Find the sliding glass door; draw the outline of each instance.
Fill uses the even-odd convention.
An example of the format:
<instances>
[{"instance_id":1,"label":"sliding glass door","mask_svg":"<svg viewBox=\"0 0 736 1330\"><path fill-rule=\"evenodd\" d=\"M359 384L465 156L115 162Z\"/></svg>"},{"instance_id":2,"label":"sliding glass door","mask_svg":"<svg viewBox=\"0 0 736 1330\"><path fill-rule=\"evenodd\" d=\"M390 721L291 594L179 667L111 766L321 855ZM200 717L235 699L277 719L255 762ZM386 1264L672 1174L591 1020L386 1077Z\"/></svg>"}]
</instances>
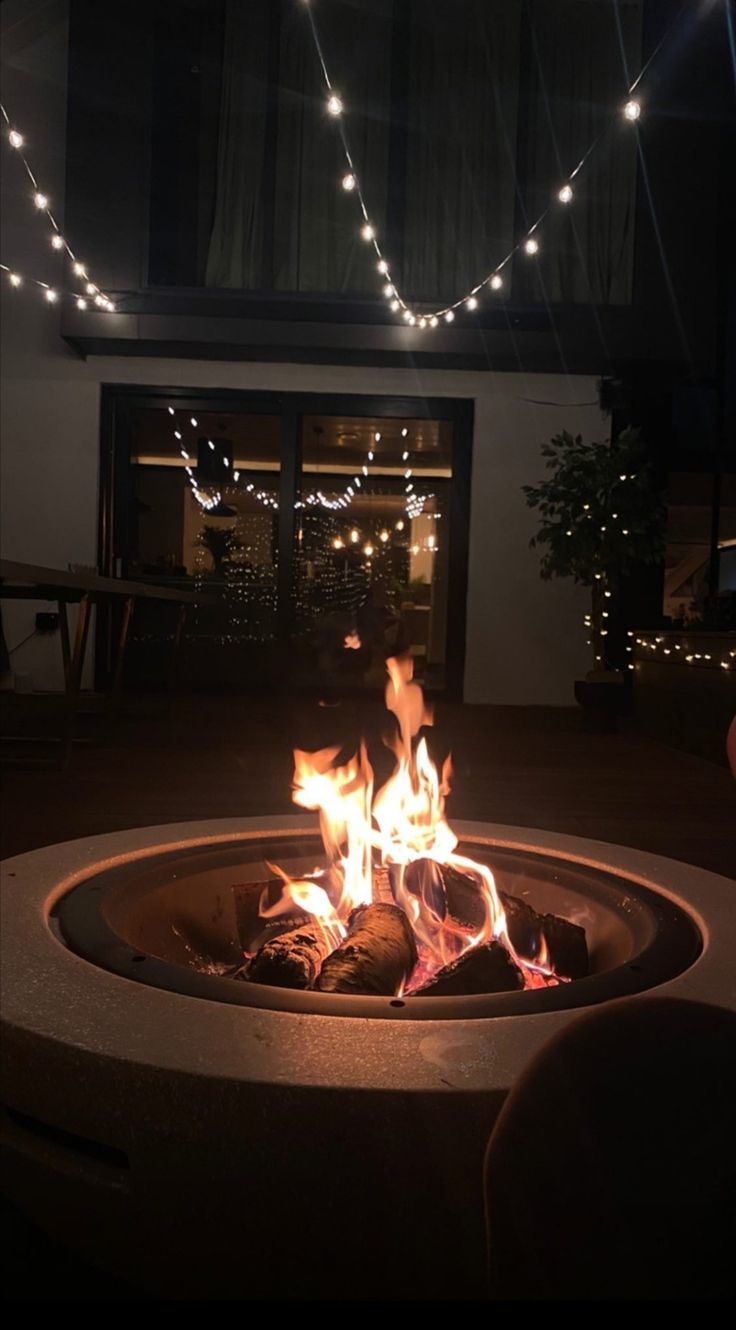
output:
<instances>
[{"instance_id":1,"label":"sliding glass door","mask_svg":"<svg viewBox=\"0 0 736 1330\"><path fill-rule=\"evenodd\" d=\"M411 649L416 671L430 689L460 694L463 663L472 408L462 401L190 392L107 388L105 394L102 463L100 562L102 572L198 592L202 601L186 613L181 657L184 682L194 687L285 685L322 691L375 689L383 684L386 654ZM176 608L140 600L129 643L127 677L131 686L145 687L164 677L163 663L176 628ZM100 625L98 668L110 662L115 625Z\"/></svg>"}]
</instances>

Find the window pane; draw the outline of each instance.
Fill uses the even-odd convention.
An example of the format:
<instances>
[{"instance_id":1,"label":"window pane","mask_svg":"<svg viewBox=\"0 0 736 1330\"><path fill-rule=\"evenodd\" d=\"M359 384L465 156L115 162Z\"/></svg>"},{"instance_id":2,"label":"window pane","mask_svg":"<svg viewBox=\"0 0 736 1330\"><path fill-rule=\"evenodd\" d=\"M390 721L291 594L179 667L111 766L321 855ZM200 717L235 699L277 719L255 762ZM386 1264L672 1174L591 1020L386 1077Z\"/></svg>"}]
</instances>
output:
<instances>
[{"instance_id":1,"label":"window pane","mask_svg":"<svg viewBox=\"0 0 736 1330\"><path fill-rule=\"evenodd\" d=\"M448 422L434 421L308 416L303 421L303 452L295 560L295 615L302 670L319 681L370 687L384 682L386 655L411 648L417 674L436 687L444 683L450 490L452 471L452 427Z\"/></svg>"},{"instance_id":2,"label":"window pane","mask_svg":"<svg viewBox=\"0 0 736 1330\"><path fill-rule=\"evenodd\" d=\"M254 414L177 411L173 416L165 409L135 411L131 455L133 487L128 570L132 575L202 591L216 603L198 607L187 616L187 636L191 650L210 679L219 672L211 647L248 647L273 640L275 633L278 539L278 501L281 427L279 418ZM159 644L169 638L171 627L159 602L141 603L136 616L134 636ZM238 667L233 656L232 671L237 677Z\"/></svg>"},{"instance_id":3,"label":"window pane","mask_svg":"<svg viewBox=\"0 0 736 1330\"><path fill-rule=\"evenodd\" d=\"M679 472L670 474L667 497L667 522L663 614L675 620L689 619L701 615L708 592L713 486L712 476L706 473L689 473Z\"/></svg>"}]
</instances>

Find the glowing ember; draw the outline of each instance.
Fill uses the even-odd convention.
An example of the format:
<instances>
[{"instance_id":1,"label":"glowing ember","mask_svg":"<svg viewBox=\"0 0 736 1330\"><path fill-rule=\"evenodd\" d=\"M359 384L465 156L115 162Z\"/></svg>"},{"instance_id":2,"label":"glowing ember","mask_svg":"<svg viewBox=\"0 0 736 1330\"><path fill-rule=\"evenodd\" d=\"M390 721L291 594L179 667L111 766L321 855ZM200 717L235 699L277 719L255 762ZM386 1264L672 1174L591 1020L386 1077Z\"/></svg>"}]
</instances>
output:
<instances>
[{"instance_id":1,"label":"glowing ember","mask_svg":"<svg viewBox=\"0 0 736 1330\"><path fill-rule=\"evenodd\" d=\"M284 883L282 895L275 905L261 907L262 917L306 915L323 930L332 947L337 947L348 936L350 916L355 909L386 898L387 877L395 904L404 910L413 931L419 961L401 991L412 993L425 986L441 969L458 961L470 949L494 942L500 943L520 970L525 987L536 988L559 982L551 966L545 936L538 937L536 955L520 956L509 939L504 911L490 868L457 852L458 842L445 817L445 800L450 788L451 767L448 757L439 773L420 730L434 721L421 689L414 681L412 660L408 657L387 661L386 707L397 717L398 732L390 745L397 761L393 773L373 798L373 774L364 745L344 766L334 766L340 748L330 748L311 753L296 751L293 799L301 807L319 812L327 868L295 881L276 868ZM453 917L448 905L442 869L454 869L476 893L473 927Z\"/></svg>"}]
</instances>

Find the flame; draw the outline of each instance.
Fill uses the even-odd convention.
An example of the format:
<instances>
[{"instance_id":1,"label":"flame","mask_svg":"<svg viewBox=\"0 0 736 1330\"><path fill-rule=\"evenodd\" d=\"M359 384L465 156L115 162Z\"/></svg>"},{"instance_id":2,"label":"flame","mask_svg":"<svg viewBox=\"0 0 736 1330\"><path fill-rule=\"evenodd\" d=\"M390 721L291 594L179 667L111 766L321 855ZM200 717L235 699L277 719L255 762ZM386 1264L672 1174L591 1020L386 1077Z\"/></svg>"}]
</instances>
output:
<instances>
[{"instance_id":1,"label":"flame","mask_svg":"<svg viewBox=\"0 0 736 1330\"><path fill-rule=\"evenodd\" d=\"M433 715L413 677L413 662L409 656L387 660L386 708L396 716L397 732L388 743L397 761L392 774L373 798L373 773L364 744L344 765L336 765L340 750L337 746L312 753L296 750L292 800L300 806L318 812L328 869L297 881L275 868L284 883L282 898L272 907L262 901L261 916L272 917L295 910L312 917L326 932L332 946L337 946L347 935L351 911L374 900L374 861L387 869L394 899L405 911L414 931L419 961L404 990L409 993L424 985L438 970L460 958L469 949L498 939L521 970L527 987L539 987L558 981L550 965L547 940L541 935L533 959L518 956L508 937L505 916L491 869L457 852L458 841L445 816L445 800L450 791L451 763L448 756L439 772L420 729L433 724ZM450 867L468 876L477 887L477 919L473 926L458 921L448 911L441 867Z\"/></svg>"}]
</instances>

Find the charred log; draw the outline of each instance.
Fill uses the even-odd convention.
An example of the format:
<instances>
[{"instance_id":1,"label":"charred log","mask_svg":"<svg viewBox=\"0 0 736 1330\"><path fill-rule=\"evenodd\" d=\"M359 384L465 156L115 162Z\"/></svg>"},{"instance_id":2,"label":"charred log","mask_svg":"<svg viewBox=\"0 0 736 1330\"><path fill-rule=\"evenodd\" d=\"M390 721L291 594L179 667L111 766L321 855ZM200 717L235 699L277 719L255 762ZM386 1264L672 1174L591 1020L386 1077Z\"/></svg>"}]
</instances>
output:
<instances>
[{"instance_id":1,"label":"charred log","mask_svg":"<svg viewBox=\"0 0 736 1330\"><path fill-rule=\"evenodd\" d=\"M417 952L411 927L404 911L393 904L375 903L354 909L349 922L349 936L324 962L315 986L318 991L391 996L399 992L417 963Z\"/></svg>"},{"instance_id":2,"label":"charred log","mask_svg":"<svg viewBox=\"0 0 736 1330\"><path fill-rule=\"evenodd\" d=\"M538 912L524 899L499 891L499 898L505 914L509 940L520 958L533 961L540 953L542 937L546 945L549 966L558 975L572 980L589 975L589 962L585 932L583 928L560 916ZM483 916L479 894L478 879L451 866L443 865L442 872L447 898L447 907L452 917L474 928L480 927Z\"/></svg>"},{"instance_id":3,"label":"charred log","mask_svg":"<svg viewBox=\"0 0 736 1330\"><path fill-rule=\"evenodd\" d=\"M290 989L307 989L314 985L323 963L331 950L331 943L323 928L317 924L307 924L273 938L264 943L248 965L243 969L242 977L256 984L267 984Z\"/></svg>"},{"instance_id":4,"label":"charred log","mask_svg":"<svg viewBox=\"0 0 736 1330\"><path fill-rule=\"evenodd\" d=\"M570 979L583 978L589 974L589 961L585 931L581 927L555 914L540 914L524 900L504 893L500 893L505 915L509 940L520 958L533 961L540 952L542 938L546 947L546 962L556 975Z\"/></svg>"},{"instance_id":5,"label":"charred log","mask_svg":"<svg viewBox=\"0 0 736 1330\"><path fill-rule=\"evenodd\" d=\"M457 995L486 994L518 991L524 987L524 980L520 971L502 944L494 940L490 943L473 948L465 953L460 959L439 971L431 981L413 996L441 997Z\"/></svg>"}]
</instances>

